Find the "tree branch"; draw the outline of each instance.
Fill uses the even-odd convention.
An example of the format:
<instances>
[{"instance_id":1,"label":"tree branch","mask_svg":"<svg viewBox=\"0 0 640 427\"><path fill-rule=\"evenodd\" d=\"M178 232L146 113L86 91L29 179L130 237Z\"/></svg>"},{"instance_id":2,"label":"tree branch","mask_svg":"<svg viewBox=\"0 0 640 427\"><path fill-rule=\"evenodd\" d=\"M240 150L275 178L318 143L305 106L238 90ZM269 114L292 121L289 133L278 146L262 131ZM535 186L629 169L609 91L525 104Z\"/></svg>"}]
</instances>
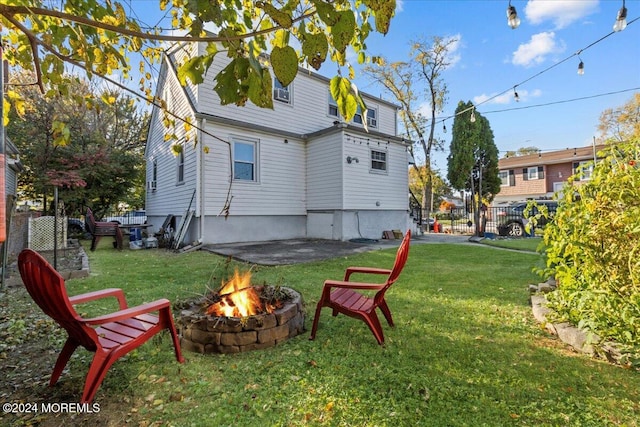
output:
<instances>
[{"instance_id":1,"label":"tree branch","mask_svg":"<svg viewBox=\"0 0 640 427\"><path fill-rule=\"evenodd\" d=\"M132 30L83 17L45 8L22 6L15 6L4 4L0 4L0 14L9 20L15 15L35 15L51 17L87 26L117 33L121 35L140 38L148 40L157 41L190 42L216 42L242 40L253 37L270 33L280 29L286 29L284 26L278 25L264 29L234 36L229 37L211 36L173 36L161 35ZM293 24L312 17L317 13L314 7L307 12L296 18L291 19Z\"/></svg>"}]
</instances>

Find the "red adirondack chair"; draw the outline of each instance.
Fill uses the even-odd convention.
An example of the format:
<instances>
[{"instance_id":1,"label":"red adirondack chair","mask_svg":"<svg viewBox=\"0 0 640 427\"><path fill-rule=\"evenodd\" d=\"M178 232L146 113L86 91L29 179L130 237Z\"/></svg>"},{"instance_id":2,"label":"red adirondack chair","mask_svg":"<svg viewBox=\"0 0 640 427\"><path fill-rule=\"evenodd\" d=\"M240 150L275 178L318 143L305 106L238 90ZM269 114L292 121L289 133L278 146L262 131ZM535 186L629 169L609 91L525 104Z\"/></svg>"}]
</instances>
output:
<instances>
[{"instance_id":1,"label":"red adirondack chair","mask_svg":"<svg viewBox=\"0 0 640 427\"><path fill-rule=\"evenodd\" d=\"M397 252L393 269L387 269L368 267L347 267L343 281L325 280L322 295L317 305L310 338L312 341L315 337L322 307L329 307L333 310L332 315L336 316L341 313L351 317L363 320L371 330L380 345L384 344L384 337L381 325L376 312L376 308L380 309L390 326L394 326L391 313L385 299L385 292L398 278L407 260L409 252L411 233L408 229ZM379 284L350 281L350 276L355 273L386 275L386 282ZM377 291L373 297L365 295L357 290L372 291Z\"/></svg>"},{"instance_id":2,"label":"red adirondack chair","mask_svg":"<svg viewBox=\"0 0 640 427\"><path fill-rule=\"evenodd\" d=\"M43 257L33 250L25 249L19 255L19 268L22 279L30 295L43 311L67 331L68 337L55 365L50 381L50 387L56 383L72 354L78 346L82 346L88 350L95 353L86 378L81 403L87 403L92 401L109 368L117 359L143 344L153 336L165 329L169 330L172 336L176 359L181 363L184 362L171 312L170 302L166 299L128 308L123 290L112 288L88 293L68 298L64 280L58 273ZM110 314L86 319L79 316L73 305L111 296L118 300L120 310ZM158 315L151 314L158 311Z\"/></svg>"}]
</instances>

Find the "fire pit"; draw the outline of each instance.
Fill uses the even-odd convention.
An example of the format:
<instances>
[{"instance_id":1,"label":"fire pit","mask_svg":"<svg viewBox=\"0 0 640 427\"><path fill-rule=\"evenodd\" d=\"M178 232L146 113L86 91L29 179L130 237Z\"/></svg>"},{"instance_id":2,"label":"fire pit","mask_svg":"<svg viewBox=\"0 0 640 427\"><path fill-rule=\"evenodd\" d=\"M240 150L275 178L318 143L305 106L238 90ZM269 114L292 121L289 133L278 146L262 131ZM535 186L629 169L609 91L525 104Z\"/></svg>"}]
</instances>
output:
<instances>
[{"instance_id":1,"label":"fire pit","mask_svg":"<svg viewBox=\"0 0 640 427\"><path fill-rule=\"evenodd\" d=\"M182 310L177 320L177 326L182 348L186 350L205 354L216 353L236 353L272 347L292 337L304 332L304 313L301 295L292 289L284 287L276 288L269 286L250 286L250 275L241 276L236 272L235 277L225 284L219 292L198 299ZM281 298L273 299L274 288Z\"/></svg>"}]
</instances>

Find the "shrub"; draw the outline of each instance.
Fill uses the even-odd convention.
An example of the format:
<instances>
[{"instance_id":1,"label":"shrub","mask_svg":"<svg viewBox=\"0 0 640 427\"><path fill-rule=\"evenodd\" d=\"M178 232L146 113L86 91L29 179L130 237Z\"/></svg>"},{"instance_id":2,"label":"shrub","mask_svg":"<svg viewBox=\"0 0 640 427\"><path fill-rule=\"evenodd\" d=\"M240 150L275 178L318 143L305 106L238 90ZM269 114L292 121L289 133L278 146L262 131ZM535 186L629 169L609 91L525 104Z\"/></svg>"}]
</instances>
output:
<instances>
[{"instance_id":1,"label":"shrub","mask_svg":"<svg viewBox=\"0 0 640 427\"><path fill-rule=\"evenodd\" d=\"M544 242L546 249L546 268L541 271L543 275L556 277L558 284L557 290L548 296L549 306L556 312L557 320L568 321L579 327L596 334L603 340L599 344L607 340L612 340L618 343L625 354L626 362L638 366L640 360L640 140L629 143L612 145L602 152L593 170L591 179L584 183L578 182L584 169L571 177L559 199L559 206L553 222L544 230Z\"/></svg>"}]
</instances>

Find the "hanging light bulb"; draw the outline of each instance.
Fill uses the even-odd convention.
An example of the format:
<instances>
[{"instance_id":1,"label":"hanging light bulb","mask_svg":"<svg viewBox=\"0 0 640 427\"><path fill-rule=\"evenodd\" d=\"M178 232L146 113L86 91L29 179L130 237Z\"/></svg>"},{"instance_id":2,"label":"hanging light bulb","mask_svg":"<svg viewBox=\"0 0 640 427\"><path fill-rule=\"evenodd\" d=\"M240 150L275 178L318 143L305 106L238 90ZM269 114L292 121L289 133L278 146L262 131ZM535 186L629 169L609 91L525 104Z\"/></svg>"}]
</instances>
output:
<instances>
[{"instance_id":1,"label":"hanging light bulb","mask_svg":"<svg viewBox=\"0 0 640 427\"><path fill-rule=\"evenodd\" d=\"M471 123L475 123L476 119L475 114L475 107L473 110L472 108L470 120Z\"/></svg>"},{"instance_id":2,"label":"hanging light bulb","mask_svg":"<svg viewBox=\"0 0 640 427\"><path fill-rule=\"evenodd\" d=\"M514 88L514 97L516 102L519 102L520 100L520 99L515 87Z\"/></svg>"},{"instance_id":3,"label":"hanging light bulb","mask_svg":"<svg viewBox=\"0 0 640 427\"><path fill-rule=\"evenodd\" d=\"M447 131L446 124L447 123L443 122L443 133L446 133Z\"/></svg>"},{"instance_id":4,"label":"hanging light bulb","mask_svg":"<svg viewBox=\"0 0 640 427\"><path fill-rule=\"evenodd\" d=\"M507 19L508 24L512 29L516 29L520 24L521 23L520 19L517 14L516 8L515 7L511 5L511 1L509 1L509 4L506 12L508 20Z\"/></svg>"},{"instance_id":5,"label":"hanging light bulb","mask_svg":"<svg viewBox=\"0 0 640 427\"><path fill-rule=\"evenodd\" d=\"M626 16L627 18L627 10L625 6L625 0L623 0L623 4L617 15L616 21L613 26L613 29L616 33L625 29L627 25Z\"/></svg>"},{"instance_id":6,"label":"hanging light bulb","mask_svg":"<svg viewBox=\"0 0 640 427\"><path fill-rule=\"evenodd\" d=\"M577 71L578 75L584 75L584 64L582 60L581 60L578 66L578 70Z\"/></svg>"}]
</instances>

